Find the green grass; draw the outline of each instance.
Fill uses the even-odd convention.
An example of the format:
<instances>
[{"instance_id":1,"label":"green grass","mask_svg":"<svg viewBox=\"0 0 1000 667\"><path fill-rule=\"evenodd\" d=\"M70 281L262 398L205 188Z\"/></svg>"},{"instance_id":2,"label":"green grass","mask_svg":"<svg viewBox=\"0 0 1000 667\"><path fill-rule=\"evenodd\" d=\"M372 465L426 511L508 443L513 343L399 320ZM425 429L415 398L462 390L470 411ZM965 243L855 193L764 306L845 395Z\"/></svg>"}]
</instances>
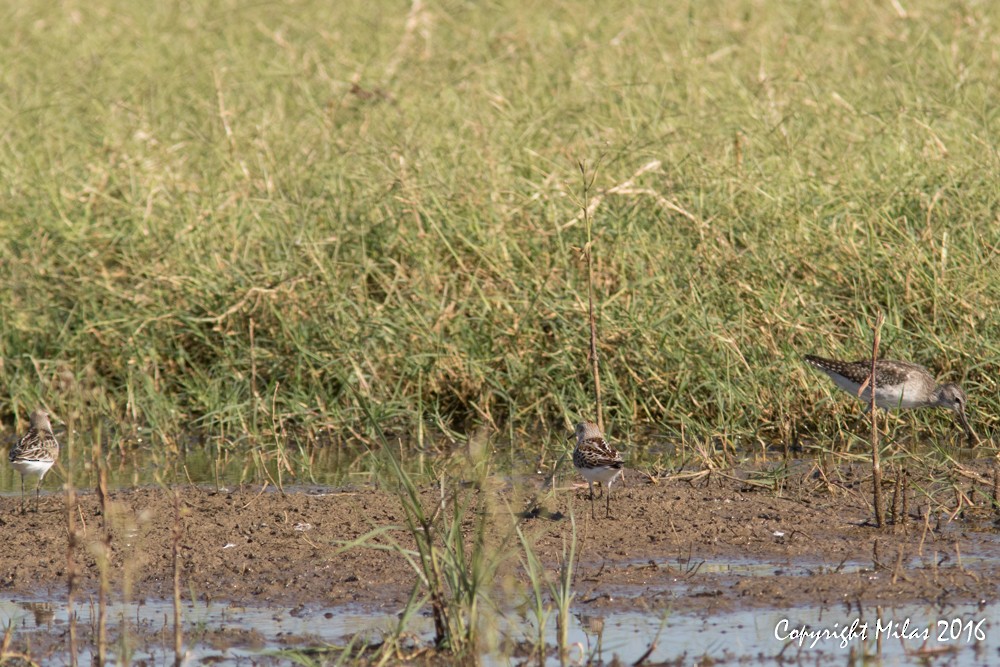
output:
<instances>
[{"instance_id":1,"label":"green grass","mask_svg":"<svg viewBox=\"0 0 1000 667\"><path fill-rule=\"evenodd\" d=\"M886 355L918 361L967 387L980 437L996 430L1000 225L996 54L1000 9L989 3L904 2L905 18L889 4L718 1L693 3L426 3L408 24L407 2L163 3L98 1L74 7L27 0L0 9L0 45L8 55L0 76L0 375L0 416L7 425L38 402L142 425L169 446L191 428L237 447L267 447L271 463L308 458L302 443L373 435L359 400L390 430L466 431L482 423L514 437L587 416L592 407L587 340L579 161L596 171L595 269L606 415L614 435L630 439L644 428L664 436L757 443L836 433L849 401L799 361L803 351L862 358L868 348L866 318L884 308ZM640 175L630 188L607 193L655 159L663 166ZM924 415L937 432L956 432L948 417Z\"/></svg>"}]
</instances>

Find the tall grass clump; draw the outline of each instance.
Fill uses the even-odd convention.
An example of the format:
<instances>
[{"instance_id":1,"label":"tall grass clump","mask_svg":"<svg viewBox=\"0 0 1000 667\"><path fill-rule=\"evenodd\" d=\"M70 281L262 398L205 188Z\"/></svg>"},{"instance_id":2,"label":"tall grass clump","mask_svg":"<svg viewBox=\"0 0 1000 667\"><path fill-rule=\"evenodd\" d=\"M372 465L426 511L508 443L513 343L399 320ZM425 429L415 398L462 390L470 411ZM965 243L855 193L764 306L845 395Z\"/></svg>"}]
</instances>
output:
<instances>
[{"instance_id":1,"label":"tall grass clump","mask_svg":"<svg viewBox=\"0 0 1000 667\"><path fill-rule=\"evenodd\" d=\"M458 656L473 656L485 648L483 632L489 628L491 621L485 612L496 609L497 574L508 557L507 545L512 539L513 531L500 531L500 537L489 537L495 530L498 515L494 513L489 498L489 457L465 458L455 471L441 471L435 480L433 493L422 493L417 481L391 447L384 447L380 458L382 479L396 488L405 518L402 526L380 526L341 548L372 548L387 551L405 558L415 574L415 584L397 630L382 646L383 657L398 655L402 648L399 643L411 618L425 605L429 605L434 626L435 650ZM401 530L405 540L395 537Z\"/></svg>"},{"instance_id":2,"label":"tall grass clump","mask_svg":"<svg viewBox=\"0 0 1000 667\"><path fill-rule=\"evenodd\" d=\"M282 484L320 441L378 440L360 405L367 401L393 435L416 434L418 425L460 433L480 424L518 435L563 419L591 401L580 318L589 297L576 279L578 158L602 156L591 187L596 198L593 271L605 421L653 429L665 439L765 446L799 437L823 441L844 434L824 406L830 388L817 386L799 360L803 351L861 357L856 342L877 307L886 313L884 353L917 361L966 388L987 440L996 429L1000 321L996 264L1000 117L993 55L1000 47L995 3L758 3L602 3L583 12L571 5L323 2L171 4L98 0L80 6L28 0L4 9L0 43L8 55L0 79L0 308L0 419L5 420L68 377L112 407L115 426L141 428L172 452L184 430L233 457L257 448L256 474ZM922 428L942 425L940 414L916 414Z\"/></svg>"},{"instance_id":3,"label":"tall grass clump","mask_svg":"<svg viewBox=\"0 0 1000 667\"><path fill-rule=\"evenodd\" d=\"M469 496L448 488L456 480L446 481L442 476L439 487L440 493L432 507L427 507L413 479L393 456L388 456L389 471L398 483L405 519L405 535L413 541L413 549L392 538L385 544L377 543L376 538L386 538L392 527L378 527L349 546L366 546L391 551L406 558L418 579L407 609L414 611L428 603L434 623L435 647L440 651L461 655L471 655L480 648L480 633L484 622L482 606L491 604L496 574L506 556L502 545L488 544L485 530L492 520L486 508L471 508ZM469 511L474 511L472 531L467 540L464 525Z\"/></svg>"},{"instance_id":4,"label":"tall grass clump","mask_svg":"<svg viewBox=\"0 0 1000 667\"><path fill-rule=\"evenodd\" d=\"M546 576L544 567L536 552L531 540L518 528L517 533L522 551L521 560L530 586L528 599L535 618L535 633L533 649L539 664L544 664L547 646L545 630L549 616L555 613L557 650L561 665L566 665L569 655L569 641L570 607L575 597L574 586L574 574L577 555L577 535L575 517L570 510L570 533L564 539L562 552L558 564L558 574L554 580Z\"/></svg>"}]
</instances>

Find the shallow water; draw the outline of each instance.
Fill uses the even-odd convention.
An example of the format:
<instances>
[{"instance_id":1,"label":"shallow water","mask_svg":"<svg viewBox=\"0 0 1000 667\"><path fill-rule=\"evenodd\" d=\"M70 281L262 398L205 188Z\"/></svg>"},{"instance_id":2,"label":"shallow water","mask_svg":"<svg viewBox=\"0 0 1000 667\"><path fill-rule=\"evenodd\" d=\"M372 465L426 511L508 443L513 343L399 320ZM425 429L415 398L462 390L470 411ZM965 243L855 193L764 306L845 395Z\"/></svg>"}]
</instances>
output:
<instances>
[{"instance_id":1,"label":"shallow water","mask_svg":"<svg viewBox=\"0 0 1000 667\"><path fill-rule=\"evenodd\" d=\"M188 483L230 488L243 483L262 483L266 480L273 485L278 478L278 467L268 462L269 477L250 455L243 454L220 457L204 449L198 448L187 452L183 458L167 462L141 449L126 452L124 456L115 453L107 457L108 488L112 490L165 484ZM302 472L293 476L283 469L282 484L290 487L306 485L328 487L337 487L347 484L369 482L370 474L353 472L354 464L364 453L343 450L337 451L333 447L316 450L312 456L308 474ZM48 472L42 482L40 492L43 496L61 491L66 480L68 460L64 449L59 463ZM73 467L74 486L79 489L95 488L97 481L97 474L91 461L85 457L77 457ZM21 476L4 461L0 465L0 494L17 495L21 494ZM25 478L27 492L34 494L36 477Z\"/></svg>"},{"instance_id":2,"label":"shallow water","mask_svg":"<svg viewBox=\"0 0 1000 667\"><path fill-rule=\"evenodd\" d=\"M875 570L872 560L846 560L836 565L827 561L798 557L793 560L777 561L773 560L763 561L752 558L707 559L691 558L664 559L657 562L652 559L634 560L633 564L641 566L652 564L658 567L665 567L677 572L679 581L689 575L711 575L743 577L796 576L806 577L834 573L860 573ZM914 555L908 558L900 565L902 569L945 567L960 567L992 566L1000 563L1000 536L986 533L977 534L977 543L966 551L945 551L930 548L924 556Z\"/></svg>"},{"instance_id":3,"label":"shallow water","mask_svg":"<svg viewBox=\"0 0 1000 667\"><path fill-rule=\"evenodd\" d=\"M705 617L694 614L619 612L590 616L585 609L576 608L569 634L571 661L579 665L591 658L610 663L615 656L625 663L634 663L656 642L647 660L692 662L701 658L767 664L780 659L818 665L843 665L851 655L881 656L881 665L924 665L935 655L950 665L971 666L1000 663L1000 604L950 606L944 609L922 604L909 604L875 610L804 608L742 611ZM237 606L219 603L184 604L183 614L188 662L209 662L223 666L290 661L292 652L333 645L345 646L355 634L374 642L397 623L396 615L349 608L300 607L295 609ZM113 604L108 615L112 641L126 625L134 648L129 655L131 663L144 659L160 665L172 660L172 606L165 602ZM0 624L13 624L16 645L45 646L40 633L64 637L69 618L62 603L19 600L0 601ZM531 622L511 617L499 621L497 633L513 642L532 636ZM78 624L91 627L96 621L96 608L89 604L77 604ZM428 641L433 632L430 618L417 617L409 629ZM482 656L486 667L513 664L516 660L498 651ZM44 664L64 663L68 655L57 645ZM555 643L554 620L550 618L546 634L549 644ZM90 661L92 649L87 645L80 656L82 665ZM108 653L117 662L121 648L112 642Z\"/></svg>"}]
</instances>

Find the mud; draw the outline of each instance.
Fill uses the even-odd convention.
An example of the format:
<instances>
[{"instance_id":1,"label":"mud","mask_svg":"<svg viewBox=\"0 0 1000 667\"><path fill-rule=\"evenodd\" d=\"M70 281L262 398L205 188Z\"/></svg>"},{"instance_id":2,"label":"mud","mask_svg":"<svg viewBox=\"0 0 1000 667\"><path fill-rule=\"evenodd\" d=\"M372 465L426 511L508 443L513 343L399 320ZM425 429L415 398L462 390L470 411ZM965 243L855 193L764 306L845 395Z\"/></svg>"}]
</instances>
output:
<instances>
[{"instance_id":1,"label":"mud","mask_svg":"<svg viewBox=\"0 0 1000 667\"><path fill-rule=\"evenodd\" d=\"M870 524L870 480L864 466L837 469L836 482L805 463L776 490L747 472L679 475L655 481L630 471L627 489L616 489L611 506L615 519L606 519L601 502L593 520L585 489L566 487L543 505L534 502L541 479L518 485L501 478L466 493L490 512L490 538L498 549L517 550L514 522L533 540L544 564L554 569L572 532L571 508L578 536L577 603L595 609L661 609L708 614L740 608L789 608L797 605L864 606L919 601L947 604L996 601L1000 592L1000 538L987 491L960 477L945 484L916 480L909 487L906 521L879 531ZM75 550L78 599L91 597L99 586L101 554L108 553L108 586L114 600L170 599L172 595L175 510L180 507L178 550L183 598L275 607L359 605L396 612L408 598L415 576L406 559L391 551L343 546L377 527L403 525L405 516L397 496L376 488L265 490L246 487L223 491L188 485L172 490L150 488L112 492L104 516L95 493L81 492L73 515L80 537ZM43 496L39 513L18 514L19 496L0 497L0 588L7 598L64 600L67 593L67 516L63 494ZM928 508L928 494L944 505L957 488L974 504L953 515ZM413 546L406 530L390 530L375 541ZM507 581L525 580L517 558L511 558L503 575ZM441 490L433 485L423 490L424 507L433 512ZM978 473L988 479L990 471L985 461ZM471 511L465 522L470 531L476 516ZM885 501L892 504L891 479Z\"/></svg>"}]
</instances>

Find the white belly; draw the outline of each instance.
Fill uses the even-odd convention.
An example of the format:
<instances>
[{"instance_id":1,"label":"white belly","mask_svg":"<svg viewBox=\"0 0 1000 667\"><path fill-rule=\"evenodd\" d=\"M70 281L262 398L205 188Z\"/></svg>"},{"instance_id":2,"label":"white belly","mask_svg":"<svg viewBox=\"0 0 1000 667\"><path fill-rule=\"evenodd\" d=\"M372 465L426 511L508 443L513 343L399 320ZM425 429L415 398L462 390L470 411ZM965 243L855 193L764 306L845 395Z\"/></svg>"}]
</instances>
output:
<instances>
[{"instance_id":1,"label":"white belly","mask_svg":"<svg viewBox=\"0 0 1000 667\"><path fill-rule=\"evenodd\" d=\"M880 408L887 410L894 409L910 409L927 406L927 401L917 399L915 390L907 392L907 384L876 387L876 405ZM867 386L859 398L858 391L861 385L840 376L834 375L831 377L837 386L846 392L858 398L866 405L870 405L871 399L871 391Z\"/></svg>"},{"instance_id":2,"label":"white belly","mask_svg":"<svg viewBox=\"0 0 1000 667\"><path fill-rule=\"evenodd\" d=\"M36 475L42 478L49 469L53 466L54 461L25 460L11 462L11 466L22 475Z\"/></svg>"},{"instance_id":3,"label":"white belly","mask_svg":"<svg viewBox=\"0 0 1000 667\"><path fill-rule=\"evenodd\" d=\"M595 468L582 468L578 470L584 478L589 482L610 485L613 480L622 472L622 470L608 467L599 467Z\"/></svg>"}]
</instances>

